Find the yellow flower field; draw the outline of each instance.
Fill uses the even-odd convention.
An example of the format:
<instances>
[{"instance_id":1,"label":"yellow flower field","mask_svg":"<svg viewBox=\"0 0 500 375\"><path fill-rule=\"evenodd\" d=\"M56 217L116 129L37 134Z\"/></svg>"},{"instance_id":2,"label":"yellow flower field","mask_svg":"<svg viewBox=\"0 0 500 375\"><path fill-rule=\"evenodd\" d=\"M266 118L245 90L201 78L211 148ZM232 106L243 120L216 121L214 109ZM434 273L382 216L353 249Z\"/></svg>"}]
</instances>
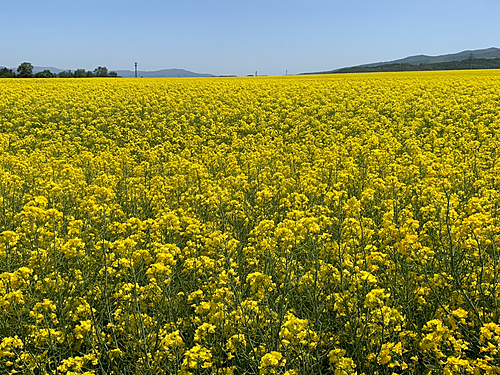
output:
<instances>
[{"instance_id":1,"label":"yellow flower field","mask_svg":"<svg viewBox=\"0 0 500 375\"><path fill-rule=\"evenodd\" d=\"M287 77L188 79L11 79L0 79L0 374L288 374L500 374L500 71L473 71Z\"/></svg>"}]
</instances>

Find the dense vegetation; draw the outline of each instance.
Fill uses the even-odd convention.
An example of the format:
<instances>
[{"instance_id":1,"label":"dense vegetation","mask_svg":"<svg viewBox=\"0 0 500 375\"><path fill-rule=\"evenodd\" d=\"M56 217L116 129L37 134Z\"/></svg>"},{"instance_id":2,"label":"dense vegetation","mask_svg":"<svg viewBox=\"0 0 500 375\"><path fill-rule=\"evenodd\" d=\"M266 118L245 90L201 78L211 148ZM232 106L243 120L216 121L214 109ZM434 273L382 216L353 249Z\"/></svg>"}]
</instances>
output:
<instances>
[{"instance_id":1,"label":"dense vegetation","mask_svg":"<svg viewBox=\"0 0 500 375\"><path fill-rule=\"evenodd\" d=\"M117 73L112 71L108 72L108 68L100 66L92 71L87 71L84 69L78 69L73 72L71 70L54 73L47 69L37 73L33 73L34 68L32 64L25 61L24 63L20 64L15 73L12 69L5 68L7 67L0 68L0 78L71 78L80 78L103 77L118 77Z\"/></svg>"},{"instance_id":2,"label":"dense vegetation","mask_svg":"<svg viewBox=\"0 0 500 375\"><path fill-rule=\"evenodd\" d=\"M206 79L80 79L76 80L6 79L0 80L0 374L138 374L263 374L492 374L500 372L500 71L457 72Z\"/></svg>"}]
</instances>

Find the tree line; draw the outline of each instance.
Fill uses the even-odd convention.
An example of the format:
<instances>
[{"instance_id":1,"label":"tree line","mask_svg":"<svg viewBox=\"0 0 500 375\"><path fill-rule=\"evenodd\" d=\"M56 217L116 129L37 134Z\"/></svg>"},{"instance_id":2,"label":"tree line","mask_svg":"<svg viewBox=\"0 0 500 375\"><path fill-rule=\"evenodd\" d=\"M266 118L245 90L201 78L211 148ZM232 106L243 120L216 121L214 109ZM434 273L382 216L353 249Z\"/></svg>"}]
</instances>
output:
<instances>
[{"instance_id":1,"label":"tree line","mask_svg":"<svg viewBox=\"0 0 500 375\"><path fill-rule=\"evenodd\" d=\"M16 72L11 69L4 67L0 69L0 78L74 78L97 77L118 77L117 73L113 71L109 71L106 67L99 66L92 71L87 71L84 69L78 69L73 72L70 70L63 71L59 73L54 73L47 69L33 74L34 66L28 62L23 62L18 67Z\"/></svg>"}]
</instances>

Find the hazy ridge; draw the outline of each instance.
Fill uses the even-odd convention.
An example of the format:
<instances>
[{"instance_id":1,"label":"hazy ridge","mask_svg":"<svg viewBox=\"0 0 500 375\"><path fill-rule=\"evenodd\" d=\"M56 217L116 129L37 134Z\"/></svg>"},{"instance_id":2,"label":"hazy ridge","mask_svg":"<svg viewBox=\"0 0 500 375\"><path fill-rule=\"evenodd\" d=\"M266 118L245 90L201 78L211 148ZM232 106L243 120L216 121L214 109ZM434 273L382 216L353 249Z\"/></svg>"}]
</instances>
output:
<instances>
[{"instance_id":1,"label":"hazy ridge","mask_svg":"<svg viewBox=\"0 0 500 375\"><path fill-rule=\"evenodd\" d=\"M408 66L411 65L417 66L421 64L429 65L440 64L468 60L471 58L478 60L485 59L500 59L500 48L491 47L486 49L467 50L456 53L433 56L423 55L423 54L406 57L401 59L365 64L326 71L309 73L303 73L306 74L325 74L347 72L355 72L356 70L363 71L363 68L373 68L399 64Z\"/></svg>"}]
</instances>

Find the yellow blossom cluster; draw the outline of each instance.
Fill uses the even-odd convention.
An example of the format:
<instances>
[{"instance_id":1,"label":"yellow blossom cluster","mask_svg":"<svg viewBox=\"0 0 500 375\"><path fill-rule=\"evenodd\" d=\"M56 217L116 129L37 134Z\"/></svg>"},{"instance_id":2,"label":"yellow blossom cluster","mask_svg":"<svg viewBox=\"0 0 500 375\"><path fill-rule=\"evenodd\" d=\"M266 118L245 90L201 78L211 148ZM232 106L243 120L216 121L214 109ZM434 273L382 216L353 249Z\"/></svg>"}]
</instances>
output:
<instances>
[{"instance_id":1,"label":"yellow blossom cluster","mask_svg":"<svg viewBox=\"0 0 500 375\"><path fill-rule=\"evenodd\" d=\"M184 79L0 80L0 374L134 375L283 374L500 374L500 72L474 71L242 78Z\"/></svg>"}]
</instances>

